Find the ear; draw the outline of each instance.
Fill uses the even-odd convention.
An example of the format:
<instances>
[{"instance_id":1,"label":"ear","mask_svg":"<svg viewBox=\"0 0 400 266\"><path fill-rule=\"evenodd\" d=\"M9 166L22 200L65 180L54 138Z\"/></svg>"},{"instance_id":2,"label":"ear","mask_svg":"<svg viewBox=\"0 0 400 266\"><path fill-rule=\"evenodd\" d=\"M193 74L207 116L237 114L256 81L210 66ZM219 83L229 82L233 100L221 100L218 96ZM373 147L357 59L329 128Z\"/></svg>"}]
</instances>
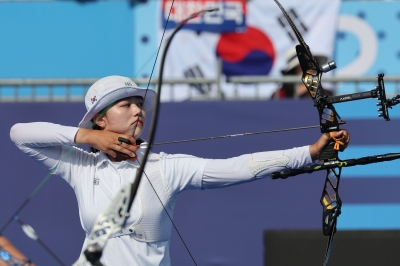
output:
<instances>
[{"instance_id":1,"label":"ear","mask_svg":"<svg viewBox=\"0 0 400 266\"><path fill-rule=\"evenodd\" d=\"M94 122L101 128L104 129L106 126L105 116L99 115L101 114L96 114L93 118Z\"/></svg>"}]
</instances>

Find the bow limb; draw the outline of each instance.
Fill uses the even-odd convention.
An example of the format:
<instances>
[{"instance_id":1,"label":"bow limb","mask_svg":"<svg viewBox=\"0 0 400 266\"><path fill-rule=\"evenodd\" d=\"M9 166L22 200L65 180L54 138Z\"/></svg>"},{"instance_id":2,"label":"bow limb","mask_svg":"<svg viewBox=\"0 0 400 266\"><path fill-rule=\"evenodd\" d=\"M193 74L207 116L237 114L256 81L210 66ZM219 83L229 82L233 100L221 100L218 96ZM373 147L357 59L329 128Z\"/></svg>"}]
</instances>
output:
<instances>
[{"instance_id":1,"label":"bow limb","mask_svg":"<svg viewBox=\"0 0 400 266\"><path fill-rule=\"evenodd\" d=\"M163 79L163 75L165 62L167 53L173 38L176 34L189 20L194 18L202 14L202 13L215 11L218 9L214 8L212 9L205 9L195 13L179 23L174 29L170 36L166 41L164 49L161 58L157 84L158 84L157 89L157 97L156 97L153 109L152 121L149 132L148 139L148 147L145 152L141 162L139 170L137 172L135 180L132 186L132 191L133 197L135 196L140 182L141 177L144 172L144 170L148 156L150 152L150 149L153 144L154 140L154 136L156 131L158 118L161 90ZM131 199L130 204L128 209L130 209L133 199Z\"/></svg>"},{"instance_id":2,"label":"bow limb","mask_svg":"<svg viewBox=\"0 0 400 266\"><path fill-rule=\"evenodd\" d=\"M102 266L100 260L104 246L111 235L117 232L123 228L129 216L129 211L137 194L138 189L143 175L145 175L151 185L151 183L144 170L154 138L157 126L159 108L163 74L164 65L167 52L172 40L175 35L184 25L187 21L206 12L210 12L218 10L217 8L208 8L200 11L192 15L178 24L175 28L166 42L162 55L160 66L158 79L157 94L154 104L153 110L152 121L149 132L148 139L148 145L141 160L139 169L137 171L135 179L133 183L124 185L112 202L110 207L104 212L97 217L95 224L90 234L87 248L75 264L73 266L78 266L88 261L93 265ZM195 265L197 265L194 259L182 238L160 198L155 190L154 190L170 220L176 230L192 259ZM168 16L163 35L164 36L169 17ZM173 6L172 2L169 14L170 14ZM162 47L160 42L159 50ZM149 84L151 79L150 75ZM147 91L149 86L148 84Z\"/></svg>"},{"instance_id":3,"label":"bow limb","mask_svg":"<svg viewBox=\"0 0 400 266\"><path fill-rule=\"evenodd\" d=\"M323 150L319 158L323 165L311 166L315 168L314 170L308 167L301 169L295 169L291 174L284 173L284 178L306 172L309 173L316 169L321 170L327 170L324 187L320 201L323 208L323 234L329 237L324 259L323 266L327 265L332 246L332 242L336 229L337 219L341 212L341 207L342 203L338 193L338 189L341 175L342 167L346 166L360 164L370 163L370 157L366 157L347 161L341 161L338 156L341 143L340 139L335 139L333 132L340 130L339 125L345 124L335 109L332 103L336 103L371 98L376 98L380 101L376 104L381 107L378 109L379 115L389 122L389 117L388 108L399 103L400 95L390 99L386 99L385 89L383 79L383 74L378 74L378 85L375 89L368 92L357 93L332 97L328 97L322 87L321 82L322 73L336 68L336 63L332 61L320 66L313 56L308 46L293 22L278 0L274 0L282 12L289 23L299 42L296 48L297 56L303 73L302 80L307 89L317 108L319 113L320 128L322 133L329 133L334 141L330 142ZM379 162L383 158L399 158L398 155L381 155L380 159L372 162ZM270 174L273 179L277 178L279 173Z\"/></svg>"},{"instance_id":4,"label":"bow limb","mask_svg":"<svg viewBox=\"0 0 400 266\"><path fill-rule=\"evenodd\" d=\"M144 174L150 183L151 185L151 182L144 171L145 165L154 141L154 136L156 131L158 118L160 100L164 68L167 53L173 38L176 34L189 20L194 18L206 12L212 12L218 10L218 8L208 8L195 13L179 23L174 29L169 37L166 41L164 49L161 58L157 84L157 97L156 97L153 110L152 123L150 127L148 139L148 146L142 158L142 162L138 171L134 182L131 188L131 196L129 205L128 210L129 210L132 204L138 189L142 175ZM164 210L169 218L191 258L194 264L197 265L195 260L186 244L172 219L164 205L159 197L159 198ZM157 194L155 190L153 191Z\"/></svg>"},{"instance_id":5,"label":"bow limb","mask_svg":"<svg viewBox=\"0 0 400 266\"><path fill-rule=\"evenodd\" d=\"M326 133L340 130L339 125L346 123L340 117L336 111L332 103L328 103L326 99L328 98L322 87L321 82L322 72L327 72L337 67L335 63L331 62L321 68L313 56L308 46L290 17L282 6L279 1L275 1L289 23L299 42L296 48L297 56L303 73L302 80L314 102L314 105L318 108L321 133ZM338 190L342 169L340 165L327 169L324 187L320 201L323 208L323 215L322 219L323 227L323 234L329 237L323 263L324 266L328 263L330 253L336 228L337 219L341 212L341 207L342 203L338 193ZM319 158L321 162L328 163L339 161L338 152L340 144L334 141L328 144L322 151Z\"/></svg>"},{"instance_id":6,"label":"bow limb","mask_svg":"<svg viewBox=\"0 0 400 266\"><path fill-rule=\"evenodd\" d=\"M89 261L92 265L99 266L103 265L100 260L104 248L108 239L123 228L129 216L129 211L136 196L141 179L148 156L155 132L160 98L158 92L153 108L153 119L149 134L149 144L145 151L142 163L138 169L133 184L128 183L123 186L111 203L107 210L99 214L96 219L95 223L88 237L88 243L85 251L73 265L74 266L83 266ZM160 42L156 58L153 66L153 70L150 76L146 91L145 97L146 97L150 82L156 63L166 29L173 6L174 1L172 1L168 17L164 27L163 36ZM158 89L162 88L160 83L159 83Z\"/></svg>"}]
</instances>

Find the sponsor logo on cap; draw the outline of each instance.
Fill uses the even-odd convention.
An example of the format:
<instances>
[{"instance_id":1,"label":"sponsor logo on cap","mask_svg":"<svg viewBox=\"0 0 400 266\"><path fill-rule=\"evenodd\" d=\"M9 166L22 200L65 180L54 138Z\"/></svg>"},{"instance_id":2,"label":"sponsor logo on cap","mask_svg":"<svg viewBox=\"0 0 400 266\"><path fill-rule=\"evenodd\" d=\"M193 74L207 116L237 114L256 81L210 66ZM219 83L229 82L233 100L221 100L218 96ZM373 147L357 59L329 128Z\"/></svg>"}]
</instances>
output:
<instances>
[{"instance_id":1,"label":"sponsor logo on cap","mask_svg":"<svg viewBox=\"0 0 400 266\"><path fill-rule=\"evenodd\" d=\"M131 86L133 85L129 82L125 82L125 85L127 86Z\"/></svg>"}]
</instances>

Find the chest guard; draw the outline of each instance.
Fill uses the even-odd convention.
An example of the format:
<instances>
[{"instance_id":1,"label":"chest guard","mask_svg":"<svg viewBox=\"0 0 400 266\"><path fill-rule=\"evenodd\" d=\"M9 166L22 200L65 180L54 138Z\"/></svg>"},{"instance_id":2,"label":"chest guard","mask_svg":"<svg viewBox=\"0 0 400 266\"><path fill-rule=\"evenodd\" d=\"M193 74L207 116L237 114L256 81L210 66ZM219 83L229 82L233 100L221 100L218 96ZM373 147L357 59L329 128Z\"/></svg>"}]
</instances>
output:
<instances>
[{"instance_id":1,"label":"chest guard","mask_svg":"<svg viewBox=\"0 0 400 266\"><path fill-rule=\"evenodd\" d=\"M169 240L171 235L172 224L166 212L167 211L172 220L173 213L173 205L172 205L162 178L158 154L151 153L148 158L142 178L139 187L139 197L141 209L141 215L137 222L126 227L119 232L113 235L112 237L116 237L124 235L130 235L131 238L144 242L156 242Z\"/></svg>"}]
</instances>

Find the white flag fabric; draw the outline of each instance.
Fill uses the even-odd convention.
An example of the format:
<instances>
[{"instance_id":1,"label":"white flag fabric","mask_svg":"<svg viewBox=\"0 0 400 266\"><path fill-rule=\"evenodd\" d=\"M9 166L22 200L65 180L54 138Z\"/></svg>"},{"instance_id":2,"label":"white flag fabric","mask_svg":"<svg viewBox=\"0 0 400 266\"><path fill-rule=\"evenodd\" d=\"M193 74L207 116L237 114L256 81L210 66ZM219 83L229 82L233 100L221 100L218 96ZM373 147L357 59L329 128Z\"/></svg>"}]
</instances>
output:
<instances>
[{"instance_id":1,"label":"white flag fabric","mask_svg":"<svg viewBox=\"0 0 400 266\"><path fill-rule=\"evenodd\" d=\"M232 32L211 32L208 22L196 20L196 27L183 28L175 37L168 51L164 72L164 79L192 77L217 78L217 58L221 60L223 77L232 76L240 76L267 75L278 76L286 66L286 56L289 50L299 43L278 6L271 0L252 0L243 2L243 7L236 3L232 4L234 11L224 6L216 16L231 19L230 24L233 21L245 23L245 27L240 24L240 31ZM314 55L324 56L332 60L340 4L340 0L281 0L280 2L294 22ZM217 85L205 85L198 84L193 86L183 85L163 86L161 94L162 101L183 100L196 96L216 95L217 91ZM240 84L234 87L231 83L222 82L221 87L222 94L227 98L236 96L245 97L254 97L254 92L263 98L270 98L277 88L275 84ZM168 3L163 7L164 0L160 6L160 14L165 16L169 11ZM218 0L212 1L207 0L207 5L211 6L220 4ZM177 0L188 4L203 0ZM159 26L160 34L164 29L161 21ZM169 29L166 33L166 38L173 30ZM235 3L240 0L230 0ZM240 12L245 15L241 18Z\"/></svg>"}]
</instances>

